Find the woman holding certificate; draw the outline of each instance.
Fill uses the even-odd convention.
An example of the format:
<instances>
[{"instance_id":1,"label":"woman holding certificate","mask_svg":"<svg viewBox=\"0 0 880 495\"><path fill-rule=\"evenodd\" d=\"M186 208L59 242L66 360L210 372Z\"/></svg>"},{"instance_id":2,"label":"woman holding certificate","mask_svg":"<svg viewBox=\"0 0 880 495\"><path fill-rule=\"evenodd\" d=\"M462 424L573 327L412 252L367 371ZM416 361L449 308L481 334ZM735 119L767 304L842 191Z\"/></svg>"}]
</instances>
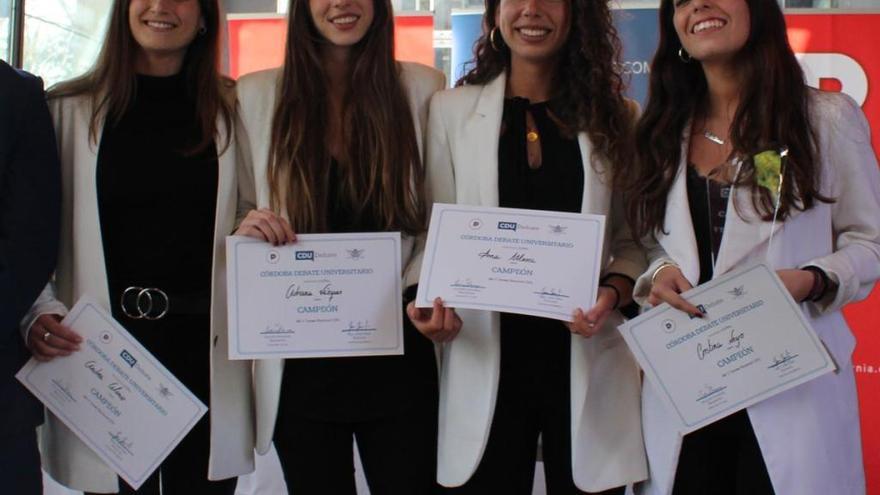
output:
<instances>
[{"instance_id":1,"label":"woman holding certificate","mask_svg":"<svg viewBox=\"0 0 880 495\"><path fill-rule=\"evenodd\" d=\"M845 304L866 297L880 274L880 178L865 116L849 96L807 88L802 71L788 43L783 15L776 2L757 0L664 0L661 5L660 44L651 69L651 97L637 130L637 162L630 176L628 212L634 231L648 243L650 267L636 284L635 297L652 305L664 302L698 317L706 311L685 301L678 293L735 269L762 262L774 269L836 362L838 369L682 437L652 384L646 382L643 394L644 432L651 474L641 493L858 494L865 492L856 391L850 355L856 343L840 311Z\"/></svg>"},{"instance_id":2,"label":"woman holding certificate","mask_svg":"<svg viewBox=\"0 0 880 495\"><path fill-rule=\"evenodd\" d=\"M224 431L227 419L213 412L233 409L233 417L247 413L247 404L225 403L224 391L249 388L250 374L248 363L231 363L220 355L210 364L209 343L216 341L211 324L225 321L225 306L211 299L224 293L223 256L215 256L236 223L238 147L232 132L235 127L234 83L218 74L220 20L219 3L213 0L133 0L115 2L101 53L95 67L83 76L56 86L49 93L63 171L63 223L58 267L55 278L32 307L28 343L36 358L44 360L76 351L81 339L57 322L83 295L96 299L211 410L210 424ZM223 456L209 461L209 418L205 415L136 493L234 493L235 479L208 482L244 473L234 466L247 460L225 443L236 438L229 431L212 439ZM44 427L43 458L45 469L54 479L71 488L104 493L117 491L117 475L53 415ZM211 392L209 373L222 377L223 385ZM120 484L121 493L134 493L127 485Z\"/></svg>"},{"instance_id":3,"label":"woman holding certificate","mask_svg":"<svg viewBox=\"0 0 880 495\"><path fill-rule=\"evenodd\" d=\"M250 141L259 210L250 211L237 232L276 244L296 242L295 233L402 232L403 287L412 286L403 299L412 299L418 276L419 247L415 240L425 229L424 171L420 152L430 96L444 86L443 75L428 67L393 60L393 14L390 0L292 0L289 6L289 27L283 68L244 76L238 86L244 122ZM437 375L433 343L410 326L403 327L404 355L388 356L258 360L255 364L257 452L266 452L274 440L289 490L296 494L355 493L352 440L356 439L366 477L372 493L431 494L435 483Z\"/></svg>"},{"instance_id":4,"label":"woman holding certificate","mask_svg":"<svg viewBox=\"0 0 880 495\"><path fill-rule=\"evenodd\" d=\"M614 171L628 164L628 141L636 110L625 100L617 64L618 42L607 3L560 0L488 0L483 23L488 30L476 45L476 63L456 89L436 94L431 103L428 142L428 178L433 201L442 202L610 215L602 278L596 307L578 310L568 328L560 321L529 316L458 309L463 325L457 336L444 345L441 377L438 475L450 493L531 493L539 436L549 494L623 493L625 485L644 479L647 474L639 419L639 373L632 356L614 327L622 320L615 309L629 302L633 279L643 271L644 258L612 211ZM415 319L428 317L412 308Z\"/></svg>"}]
</instances>

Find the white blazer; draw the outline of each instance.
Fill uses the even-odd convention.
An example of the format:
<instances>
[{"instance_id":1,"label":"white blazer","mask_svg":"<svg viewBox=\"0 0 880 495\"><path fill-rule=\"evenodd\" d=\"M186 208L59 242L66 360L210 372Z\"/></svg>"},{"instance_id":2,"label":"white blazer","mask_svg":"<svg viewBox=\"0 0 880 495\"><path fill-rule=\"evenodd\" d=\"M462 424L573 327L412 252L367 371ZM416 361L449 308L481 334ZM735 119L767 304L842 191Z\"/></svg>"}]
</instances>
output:
<instances>
[{"instance_id":1,"label":"white blazer","mask_svg":"<svg viewBox=\"0 0 880 495\"><path fill-rule=\"evenodd\" d=\"M759 403L747 409L776 494L821 495L857 495L865 492L857 398L851 357L856 342L840 311L845 304L867 297L880 273L880 173L870 142L870 128L857 104L845 95L813 91L811 95L812 119L818 135L818 154L822 193L837 200L832 204L819 203L807 212L793 211L791 217L775 229L772 250L768 252L771 229L754 211L749 190L742 188L732 194L743 216L737 213L732 200L728 207L725 229L714 272L716 277L736 268L766 260L775 270L813 265L820 267L840 286L834 299L801 305L802 309L840 369ZM685 173L688 143L685 135L679 170L668 196L665 223L669 235L660 234L649 254L650 267L636 284L636 298L642 303L649 293L653 271L663 262L671 261L679 265L685 277L694 285L699 279L699 257L688 204ZM682 441L656 390L647 382L643 391L643 423L651 478L637 490L644 494L669 494L672 490Z\"/></svg>"},{"instance_id":2,"label":"white blazer","mask_svg":"<svg viewBox=\"0 0 880 495\"><path fill-rule=\"evenodd\" d=\"M269 156L271 141L271 128L277 94L282 73L279 68L246 75L239 80L238 89L242 118L250 147L249 161L253 164L248 173L257 178L255 186L257 208L270 208L270 194L268 178ZM254 361L255 421L250 415L239 418L239 428L247 430L256 427L256 442L247 446L262 454L268 451L273 437L279 402L284 361L280 359ZM401 62L401 79L407 94L414 124L417 143L421 151L428 112L428 105L431 95L445 86L445 78L442 73L426 66L414 63ZM420 267L420 262L423 240L404 235L402 239L403 288L417 283ZM225 348L218 348L217 352L226 352ZM319 129L317 139L323 139ZM243 393L241 400L247 400Z\"/></svg>"},{"instance_id":3,"label":"white blazer","mask_svg":"<svg viewBox=\"0 0 880 495\"><path fill-rule=\"evenodd\" d=\"M50 101L62 170L62 225L58 264L54 282L48 284L24 320L27 328L41 314L64 314L81 296L89 295L110 311L110 300L100 226L96 184L97 146L89 138L91 107L88 97L69 97ZM228 426L238 422L238 417L250 413L250 402L232 391L250 389L250 363L230 361L225 358L226 340L226 324L225 237L234 229L239 202L246 212L249 201L239 195L238 189L251 190L237 182L241 151L234 136L225 150L221 148L230 131L219 118L218 155L218 187L214 237L213 274L211 302L211 338L200 352L208 352L214 348L223 349L224 353L212 353L210 410L212 454L207 475L214 479L233 477L253 470L252 450L240 448L253 440L253 429L233 429ZM118 492L118 476L53 415L49 412L40 433L43 467L52 478L69 488L100 493Z\"/></svg>"},{"instance_id":4,"label":"white blazer","mask_svg":"<svg viewBox=\"0 0 880 495\"><path fill-rule=\"evenodd\" d=\"M623 318L615 312L597 336L589 339L571 336L571 435L573 475L575 483L582 490L596 492L646 479L647 471L639 417L640 371L616 328ZM438 481L445 486L461 486L474 474L485 450L494 412L499 378L500 346L499 313L471 310L458 310L463 326L457 338L443 347L440 388ZM503 74L485 86L465 86L436 94L431 103L427 150L428 179L433 201L498 207L498 152L506 79ZM610 177L602 172L608 165L598 160L593 164L592 146L586 134L581 132L578 138L585 173L582 213L611 215L612 195ZM631 243L618 209L613 220L608 221L604 251L605 269L637 278L645 265L644 254Z\"/></svg>"}]
</instances>

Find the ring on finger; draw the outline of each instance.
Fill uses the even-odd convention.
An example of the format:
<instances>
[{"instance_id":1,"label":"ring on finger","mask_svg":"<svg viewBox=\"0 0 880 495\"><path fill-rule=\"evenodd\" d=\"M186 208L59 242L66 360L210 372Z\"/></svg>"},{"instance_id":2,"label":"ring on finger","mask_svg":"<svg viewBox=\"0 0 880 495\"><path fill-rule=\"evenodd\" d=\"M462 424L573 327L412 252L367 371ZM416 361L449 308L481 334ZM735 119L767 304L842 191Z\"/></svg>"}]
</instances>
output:
<instances>
[{"instance_id":1,"label":"ring on finger","mask_svg":"<svg viewBox=\"0 0 880 495\"><path fill-rule=\"evenodd\" d=\"M46 331L43 336L42 338L44 342L48 342L49 337L52 335L50 332Z\"/></svg>"}]
</instances>

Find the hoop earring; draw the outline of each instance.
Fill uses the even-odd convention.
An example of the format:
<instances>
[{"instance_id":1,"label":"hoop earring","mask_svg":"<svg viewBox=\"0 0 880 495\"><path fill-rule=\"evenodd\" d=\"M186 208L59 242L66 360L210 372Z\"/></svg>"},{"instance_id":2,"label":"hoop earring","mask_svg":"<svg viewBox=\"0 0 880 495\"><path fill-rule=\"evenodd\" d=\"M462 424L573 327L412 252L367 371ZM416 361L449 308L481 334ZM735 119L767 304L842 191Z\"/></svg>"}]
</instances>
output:
<instances>
[{"instance_id":1,"label":"hoop earring","mask_svg":"<svg viewBox=\"0 0 880 495\"><path fill-rule=\"evenodd\" d=\"M691 62L692 61L692 57L681 47L678 51L678 55L681 61L686 64Z\"/></svg>"},{"instance_id":2,"label":"hoop earring","mask_svg":"<svg viewBox=\"0 0 880 495\"><path fill-rule=\"evenodd\" d=\"M489 39L490 45L493 50L497 52L501 52L501 49L497 46L495 36L499 28L496 26L490 31L489 35Z\"/></svg>"},{"instance_id":3,"label":"hoop earring","mask_svg":"<svg viewBox=\"0 0 880 495\"><path fill-rule=\"evenodd\" d=\"M198 35L203 36L207 33L207 27L203 25L198 30Z\"/></svg>"}]
</instances>

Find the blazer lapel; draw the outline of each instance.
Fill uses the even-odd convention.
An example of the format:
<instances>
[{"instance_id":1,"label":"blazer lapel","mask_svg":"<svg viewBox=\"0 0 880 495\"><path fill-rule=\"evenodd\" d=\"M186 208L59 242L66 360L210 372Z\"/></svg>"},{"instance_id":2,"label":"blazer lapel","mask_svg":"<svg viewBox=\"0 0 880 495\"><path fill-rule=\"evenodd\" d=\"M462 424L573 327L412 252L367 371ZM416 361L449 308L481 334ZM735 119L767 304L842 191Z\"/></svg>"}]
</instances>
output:
<instances>
[{"instance_id":1,"label":"blazer lapel","mask_svg":"<svg viewBox=\"0 0 880 495\"><path fill-rule=\"evenodd\" d=\"M748 187L733 187L731 194L731 199L728 203L724 232L714 272L716 276L721 275L737 266L748 257L756 262L764 261L771 262L769 250L771 234L775 239L784 227L785 222L778 221L775 223L763 221L760 214L755 209L752 199L752 190ZM789 222L801 212L794 208L786 221Z\"/></svg>"},{"instance_id":2,"label":"blazer lapel","mask_svg":"<svg viewBox=\"0 0 880 495\"><path fill-rule=\"evenodd\" d=\"M662 232L657 235L657 240L667 253L680 267L684 276L694 285L698 282L700 276L699 263L699 256L688 199L686 175L689 144L689 133L685 132L682 140L681 157L674 181L668 194L664 224L664 229L668 234ZM689 124L686 129L690 128Z\"/></svg>"},{"instance_id":3,"label":"blazer lapel","mask_svg":"<svg viewBox=\"0 0 880 495\"><path fill-rule=\"evenodd\" d=\"M584 182L581 213L608 215L609 199L611 192L610 176L606 169L606 165L603 161L597 160L594 167L593 159L592 144L586 132L581 132L578 136L578 141L584 174Z\"/></svg>"},{"instance_id":4,"label":"blazer lapel","mask_svg":"<svg viewBox=\"0 0 880 495\"><path fill-rule=\"evenodd\" d=\"M498 185L498 145L500 136L506 80L506 76L503 72L493 81L483 87L474 108L474 112L465 124L462 137L464 145L461 149L473 156L466 162L475 164L479 169L478 173L480 201L481 206L498 206L499 202Z\"/></svg>"}]
</instances>

